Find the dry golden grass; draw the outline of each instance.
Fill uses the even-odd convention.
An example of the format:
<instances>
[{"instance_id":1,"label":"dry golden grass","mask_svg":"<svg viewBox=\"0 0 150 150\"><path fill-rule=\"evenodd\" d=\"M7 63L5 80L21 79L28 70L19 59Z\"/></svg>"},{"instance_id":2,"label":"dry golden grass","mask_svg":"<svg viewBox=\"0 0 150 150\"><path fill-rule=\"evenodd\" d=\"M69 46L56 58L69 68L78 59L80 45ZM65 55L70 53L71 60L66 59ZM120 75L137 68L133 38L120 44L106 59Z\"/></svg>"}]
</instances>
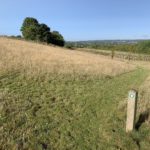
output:
<instances>
[{"instance_id":1,"label":"dry golden grass","mask_svg":"<svg viewBox=\"0 0 150 150\"><path fill-rule=\"evenodd\" d=\"M141 69L137 69L134 71L111 79L105 78L98 80L99 78L93 76L86 76L83 81L81 76L76 75L72 77L72 74L101 75L116 75L124 73L136 68L137 64L132 65L133 62L128 63L124 60L112 60L108 57L84 52L79 52L51 46L46 46L34 43L22 41L3 38L0 38L0 73L1 77L0 100L0 119L1 123L0 130L0 149L21 149L19 150L28 149L53 149L105 149L137 149L137 145L135 139L140 136L140 149L147 149L149 146L149 140L148 136L143 137L145 130L132 137L130 135L126 134L124 129L126 101L121 106L120 103L125 97L129 89L134 88L138 88L147 76L148 71ZM58 77L57 74L42 74L44 73L62 73ZM71 75L61 75L64 73L71 73ZM15 70L19 70L19 74L16 74ZM40 77L35 74L43 75ZM30 77L26 76L26 72ZM144 90L141 86L141 91ZM117 107L121 108L118 111ZM144 88L150 87L149 85Z\"/></svg>"},{"instance_id":2,"label":"dry golden grass","mask_svg":"<svg viewBox=\"0 0 150 150\"><path fill-rule=\"evenodd\" d=\"M150 125L150 76L149 76L142 85L139 90L140 91L138 101L138 114L144 114L146 115L147 113L147 118L145 118L145 122L146 120Z\"/></svg>"},{"instance_id":3,"label":"dry golden grass","mask_svg":"<svg viewBox=\"0 0 150 150\"><path fill-rule=\"evenodd\" d=\"M108 57L101 55L93 54L85 52L75 51L57 47L52 46L48 46L30 42L5 38L0 38L0 71L2 72L14 70L21 70L31 75L39 74L44 73L77 73L81 74L108 75L113 76L127 72L132 70L136 68L136 66L145 68L150 70L150 63L142 61L130 61L130 62L123 60L119 59L113 60ZM149 105L150 81L149 77L145 82L140 89L140 99L138 111L140 113L148 109Z\"/></svg>"},{"instance_id":4,"label":"dry golden grass","mask_svg":"<svg viewBox=\"0 0 150 150\"><path fill-rule=\"evenodd\" d=\"M6 70L17 69L28 70L28 73L36 73L47 72L68 73L75 73L103 75L111 75L115 76L115 75L130 71L131 70L135 68L135 65L132 65L126 62L122 62L118 60L111 60L110 58L103 56L83 52L73 51L57 47L51 46L42 45L34 43L23 41L11 39L4 38L0 38L0 69L6 71Z\"/></svg>"}]
</instances>

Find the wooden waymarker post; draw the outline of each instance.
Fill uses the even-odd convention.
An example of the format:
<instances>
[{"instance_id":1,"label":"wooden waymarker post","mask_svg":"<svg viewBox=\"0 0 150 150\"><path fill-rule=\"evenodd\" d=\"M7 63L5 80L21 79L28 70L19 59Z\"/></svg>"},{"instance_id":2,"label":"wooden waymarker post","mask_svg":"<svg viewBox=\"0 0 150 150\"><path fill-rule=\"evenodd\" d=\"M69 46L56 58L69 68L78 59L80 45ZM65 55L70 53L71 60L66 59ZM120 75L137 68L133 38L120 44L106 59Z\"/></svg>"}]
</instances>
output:
<instances>
[{"instance_id":1,"label":"wooden waymarker post","mask_svg":"<svg viewBox=\"0 0 150 150\"><path fill-rule=\"evenodd\" d=\"M127 111L127 117L126 128L126 132L129 132L133 130L135 125L136 110L137 104L137 99L138 95L137 91L133 90L130 90L128 96Z\"/></svg>"}]
</instances>

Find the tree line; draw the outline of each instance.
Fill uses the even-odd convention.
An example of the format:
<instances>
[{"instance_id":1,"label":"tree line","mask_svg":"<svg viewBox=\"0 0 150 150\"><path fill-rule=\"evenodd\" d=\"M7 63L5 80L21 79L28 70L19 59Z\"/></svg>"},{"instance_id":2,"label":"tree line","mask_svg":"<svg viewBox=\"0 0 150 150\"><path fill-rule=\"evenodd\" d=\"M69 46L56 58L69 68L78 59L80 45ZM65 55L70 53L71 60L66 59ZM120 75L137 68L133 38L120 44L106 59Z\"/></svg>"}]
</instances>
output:
<instances>
[{"instance_id":1,"label":"tree line","mask_svg":"<svg viewBox=\"0 0 150 150\"><path fill-rule=\"evenodd\" d=\"M129 52L133 53L150 54L150 40L147 40L143 41L139 41L136 43L128 44L130 43L122 44L106 43L101 43L103 42L98 43L84 42L68 42L66 43L66 47L71 48L69 49L80 48L87 48L103 50L118 51Z\"/></svg>"},{"instance_id":2,"label":"tree line","mask_svg":"<svg viewBox=\"0 0 150 150\"><path fill-rule=\"evenodd\" d=\"M24 39L29 40L35 41L42 42L49 44L51 43L52 44L60 46L64 46L65 45L65 41L62 35L57 31L52 31L52 33L50 27L49 27L45 24L44 23L40 24L37 19L30 17L28 17L24 19L21 29L22 34L24 38Z\"/></svg>"}]
</instances>

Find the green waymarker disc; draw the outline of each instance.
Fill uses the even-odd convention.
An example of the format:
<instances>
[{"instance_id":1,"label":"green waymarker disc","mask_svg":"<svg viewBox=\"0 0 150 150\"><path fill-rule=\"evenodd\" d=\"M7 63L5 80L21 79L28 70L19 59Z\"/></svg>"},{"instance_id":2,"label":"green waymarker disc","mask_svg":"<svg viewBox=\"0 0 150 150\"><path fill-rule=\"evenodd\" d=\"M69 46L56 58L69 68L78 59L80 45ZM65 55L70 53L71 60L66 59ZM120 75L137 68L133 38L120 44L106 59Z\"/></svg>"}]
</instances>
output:
<instances>
[{"instance_id":1,"label":"green waymarker disc","mask_svg":"<svg viewBox=\"0 0 150 150\"><path fill-rule=\"evenodd\" d=\"M132 94L130 94L130 98L134 98L134 95Z\"/></svg>"},{"instance_id":2,"label":"green waymarker disc","mask_svg":"<svg viewBox=\"0 0 150 150\"><path fill-rule=\"evenodd\" d=\"M136 95L137 97L136 91L132 90L130 90L128 94L128 98L132 100L136 100Z\"/></svg>"}]
</instances>

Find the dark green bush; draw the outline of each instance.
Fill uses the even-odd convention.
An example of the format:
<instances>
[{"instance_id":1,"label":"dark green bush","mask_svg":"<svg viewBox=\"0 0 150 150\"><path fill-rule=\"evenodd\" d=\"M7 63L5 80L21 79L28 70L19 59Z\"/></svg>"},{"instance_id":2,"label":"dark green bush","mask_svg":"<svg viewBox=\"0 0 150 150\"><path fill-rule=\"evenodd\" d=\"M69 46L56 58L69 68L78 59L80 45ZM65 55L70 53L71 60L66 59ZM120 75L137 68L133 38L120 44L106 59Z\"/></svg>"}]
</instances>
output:
<instances>
[{"instance_id":1,"label":"dark green bush","mask_svg":"<svg viewBox=\"0 0 150 150\"><path fill-rule=\"evenodd\" d=\"M27 19L26 17L21 28L22 34L25 39L30 40L36 40L37 39L37 35L39 27L39 25L38 21L34 18L27 17Z\"/></svg>"},{"instance_id":2,"label":"dark green bush","mask_svg":"<svg viewBox=\"0 0 150 150\"><path fill-rule=\"evenodd\" d=\"M53 31L51 34L51 43L56 45L63 46L65 45L65 42L63 36L57 31Z\"/></svg>"},{"instance_id":3,"label":"dark green bush","mask_svg":"<svg viewBox=\"0 0 150 150\"><path fill-rule=\"evenodd\" d=\"M39 24L39 23L35 18L27 17L24 21L21 28L22 34L24 38L24 39L29 40L37 41L42 42L44 42L49 44L50 43L60 46L64 46L65 42L63 36L57 31L50 32L50 28L45 24Z\"/></svg>"}]
</instances>

